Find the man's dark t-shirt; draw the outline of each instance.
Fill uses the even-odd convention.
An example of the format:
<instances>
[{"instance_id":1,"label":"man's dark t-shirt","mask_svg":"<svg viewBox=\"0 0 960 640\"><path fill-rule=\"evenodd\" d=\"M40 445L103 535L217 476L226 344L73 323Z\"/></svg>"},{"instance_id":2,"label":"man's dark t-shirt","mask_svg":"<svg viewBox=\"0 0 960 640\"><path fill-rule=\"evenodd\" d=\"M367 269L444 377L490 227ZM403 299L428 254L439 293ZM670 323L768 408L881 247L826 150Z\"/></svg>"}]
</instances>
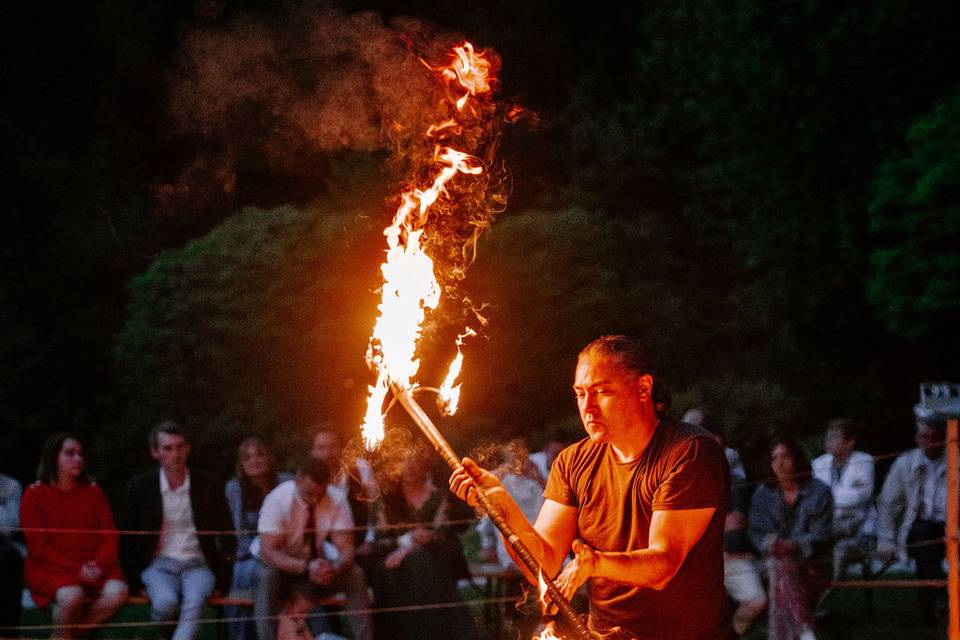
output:
<instances>
[{"instance_id":1,"label":"man's dark t-shirt","mask_svg":"<svg viewBox=\"0 0 960 640\"><path fill-rule=\"evenodd\" d=\"M694 545L681 568L665 588L659 591L596 578L590 580L590 626L604 637L627 638L690 639L725 637L727 597L723 584L722 540L729 474L723 450L706 431L687 424L663 420L640 458L628 463L619 462L611 446L584 439L561 452L552 467L544 495L547 499L578 508L578 537L599 551L635 551L647 548L650 522L654 510L717 509L701 539ZM604 635L619 626L622 634Z\"/></svg>"}]
</instances>

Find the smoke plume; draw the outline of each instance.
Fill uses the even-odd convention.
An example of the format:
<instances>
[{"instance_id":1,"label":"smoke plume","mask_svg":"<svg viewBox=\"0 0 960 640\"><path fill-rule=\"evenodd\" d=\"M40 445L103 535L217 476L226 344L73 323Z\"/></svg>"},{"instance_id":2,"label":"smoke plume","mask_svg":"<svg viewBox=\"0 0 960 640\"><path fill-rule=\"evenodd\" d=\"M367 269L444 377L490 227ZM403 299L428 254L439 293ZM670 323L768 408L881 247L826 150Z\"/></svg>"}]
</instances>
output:
<instances>
[{"instance_id":1,"label":"smoke plume","mask_svg":"<svg viewBox=\"0 0 960 640\"><path fill-rule=\"evenodd\" d=\"M171 214L185 205L195 210L215 194L233 194L243 173L309 176L323 168L318 159L343 151L407 150L434 121L442 102L442 92L429 71L410 50L411 42L425 58L440 58L463 38L409 18L398 19L388 26L374 13L348 14L314 5L310 9L290 6L279 16L240 15L222 25L190 28L183 32L175 71L171 74L169 108L174 135L195 151L174 179L154 185L159 205ZM322 176L313 176L319 186Z\"/></svg>"}]
</instances>

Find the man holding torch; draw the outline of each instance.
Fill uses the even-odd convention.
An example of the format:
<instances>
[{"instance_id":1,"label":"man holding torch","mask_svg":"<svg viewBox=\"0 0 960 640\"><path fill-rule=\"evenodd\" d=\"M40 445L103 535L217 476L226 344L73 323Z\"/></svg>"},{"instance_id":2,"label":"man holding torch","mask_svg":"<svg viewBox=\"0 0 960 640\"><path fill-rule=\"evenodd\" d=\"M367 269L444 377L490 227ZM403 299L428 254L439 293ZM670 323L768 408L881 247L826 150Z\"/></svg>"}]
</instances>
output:
<instances>
[{"instance_id":1,"label":"man holding torch","mask_svg":"<svg viewBox=\"0 0 960 640\"><path fill-rule=\"evenodd\" d=\"M723 450L705 430L668 419L657 412L652 367L636 340L623 336L604 336L588 344L579 355L574 385L580 415L588 437L562 451L552 466L544 494L546 501L532 527L496 478L467 457L449 481L452 492L474 506L478 484L550 577L558 573L571 548L576 556L557 577L557 587L568 598L589 579L590 608L589 629L601 640L653 639L719 639L728 637L727 600L723 585L722 533L729 477ZM538 576L526 576L536 584Z\"/></svg>"}]
</instances>

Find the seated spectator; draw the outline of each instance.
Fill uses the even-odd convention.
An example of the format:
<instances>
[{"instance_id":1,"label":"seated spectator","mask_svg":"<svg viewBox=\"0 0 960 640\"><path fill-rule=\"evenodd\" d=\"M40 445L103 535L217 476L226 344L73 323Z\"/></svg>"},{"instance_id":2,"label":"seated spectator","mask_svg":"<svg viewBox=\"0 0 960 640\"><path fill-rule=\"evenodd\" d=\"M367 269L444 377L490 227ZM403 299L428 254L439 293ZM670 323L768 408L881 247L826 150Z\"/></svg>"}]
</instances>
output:
<instances>
[{"instance_id":1,"label":"seated spectator","mask_svg":"<svg viewBox=\"0 0 960 640\"><path fill-rule=\"evenodd\" d=\"M529 460L537 472L541 486L545 486L552 465L558 454L571 443L571 438L561 429L557 428L550 431L547 437L547 440L541 450L529 454Z\"/></svg>"},{"instance_id":2,"label":"seated spectator","mask_svg":"<svg viewBox=\"0 0 960 640\"><path fill-rule=\"evenodd\" d=\"M406 461L397 487L384 487L380 526L377 533L375 570L368 576L375 595L377 607L412 607L408 610L381 614L377 621L378 637L395 640L449 640L453 629L458 640L474 640L477 636L469 611L463 606L415 608L419 606L462 602L456 581L469 575L462 548L453 527L447 523L451 520L451 510L457 507L445 485L436 483L431 468L431 451L417 444Z\"/></svg>"},{"instance_id":3,"label":"seated spectator","mask_svg":"<svg viewBox=\"0 0 960 640\"><path fill-rule=\"evenodd\" d=\"M259 561L251 553L250 546L256 535L261 505L266 495L278 484L293 479L290 473L278 473L275 459L259 437L248 437L241 442L237 451L236 476L227 481L225 488L226 500L231 512L234 528L237 532L237 550L230 592L230 596L236 598L253 598ZM229 624L232 640L256 640L256 627L253 620L231 620ZM225 607L226 618L252 618L252 607L231 606Z\"/></svg>"},{"instance_id":4,"label":"seated spectator","mask_svg":"<svg viewBox=\"0 0 960 640\"><path fill-rule=\"evenodd\" d=\"M834 548L833 553L833 578L841 578L844 567L849 560L869 552L875 541L867 541L865 527L874 522L876 517L873 507L874 473L874 461L872 455L856 450L856 424L850 419L840 419L829 422L825 438L826 453L816 458L812 464L814 477L831 488L834 502L833 529Z\"/></svg>"},{"instance_id":5,"label":"seated spectator","mask_svg":"<svg viewBox=\"0 0 960 640\"><path fill-rule=\"evenodd\" d=\"M149 436L150 453L160 467L133 478L127 486L125 513L126 529L148 533L128 536L124 539L123 556L127 578L137 591L144 587L150 600L152 620L163 623L160 632L167 636L173 626L172 640L193 640L198 630L198 620L207 599L216 589L223 593L229 588L236 543L229 511L219 482L212 477L187 465L190 446L183 428L174 421L165 421L153 428Z\"/></svg>"},{"instance_id":6,"label":"seated spectator","mask_svg":"<svg viewBox=\"0 0 960 640\"><path fill-rule=\"evenodd\" d=\"M36 605L43 608L52 603L53 637L66 639L87 635L89 628L76 625L98 625L112 616L127 598L127 586L123 579L118 557L118 531L105 495L88 474L81 442L71 434L59 433L48 439L44 445L38 470L38 481L27 489L22 499L20 519L25 531L27 554L24 570L26 582Z\"/></svg>"},{"instance_id":7,"label":"seated spectator","mask_svg":"<svg viewBox=\"0 0 960 640\"><path fill-rule=\"evenodd\" d=\"M816 639L813 613L815 605L829 584L831 574L832 496L829 487L812 477L809 459L796 441L791 438L781 437L774 440L770 450L770 464L773 480L760 485L752 496L748 525L752 542L765 559L769 584L769 615L768 638L772 640L812 640Z\"/></svg>"},{"instance_id":8,"label":"seated spectator","mask_svg":"<svg viewBox=\"0 0 960 640\"><path fill-rule=\"evenodd\" d=\"M285 586L285 593L278 593L278 599L280 603L280 612L278 616L276 640L314 640L314 636L305 620L312 610L316 595L310 582L288 582Z\"/></svg>"},{"instance_id":9,"label":"seated spectator","mask_svg":"<svg viewBox=\"0 0 960 640\"><path fill-rule=\"evenodd\" d=\"M346 463L343 459L343 440L339 432L328 426L320 426L314 433L310 455L323 461L331 471L330 486L336 488L347 497L355 527L354 536L354 544L357 551L366 543L372 541L372 532L368 530L371 523L371 506L373 497L378 491L372 470L365 459L359 457Z\"/></svg>"},{"instance_id":10,"label":"seated spectator","mask_svg":"<svg viewBox=\"0 0 960 640\"><path fill-rule=\"evenodd\" d=\"M23 590L23 553L21 547L13 539L13 531L19 528L19 515L22 489L20 483L12 477L0 474L0 637L16 637L21 634L14 629L20 622L22 588Z\"/></svg>"},{"instance_id":11,"label":"seated spectator","mask_svg":"<svg viewBox=\"0 0 960 640\"><path fill-rule=\"evenodd\" d=\"M371 605L363 573L354 561L353 519L345 496L329 484L331 474L326 464L317 458L309 457L300 463L294 479L280 484L266 496L261 507L257 538L252 545L253 553L260 558L259 572L254 604L259 638L274 638L277 626L271 622L279 609L280 594L290 592L291 582L313 584L317 595L345 594L353 636L357 640L372 640L372 622L369 610Z\"/></svg>"},{"instance_id":12,"label":"seated spectator","mask_svg":"<svg viewBox=\"0 0 960 640\"><path fill-rule=\"evenodd\" d=\"M902 454L896 459L886 478L878 500L879 509L878 530L878 553L885 557L911 558L915 561L917 579L942 579L944 575L942 565L945 556L944 541L946 515L946 464L945 445L946 427L945 420L937 414L928 413L919 405L916 409L916 440L918 447ZM919 589L918 594L923 622L930 627L936 624L937 589Z\"/></svg>"},{"instance_id":13,"label":"seated spectator","mask_svg":"<svg viewBox=\"0 0 960 640\"><path fill-rule=\"evenodd\" d=\"M724 450L731 472L731 479L737 482L743 482L746 478L746 473L744 468L738 451L725 445ZM706 412L703 408L695 407L686 411L681 421L688 424L704 427L704 423L710 420Z\"/></svg>"},{"instance_id":14,"label":"seated spectator","mask_svg":"<svg viewBox=\"0 0 960 640\"><path fill-rule=\"evenodd\" d=\"M731 468L730 494L727 513L725 518L723 544L724 568L724 584L728 594L737 603L732 622L734 630L739 637L746 634L758 616L763 612L767 605L767 598L763 587L761 570L747 531L751 486L744 482L745 478L736 478ZM719 444L726 449L725 438L722 430L714 421L703 414L701 426L713 435Z\"/></svg>"},{"instance_id":15,"label":"seated spectator","mask_svg":"<svg viewBox=\"0 0 960 640\"><path fill-rule=\"evenodd\" d=\"M513 440L501 449L500 463L492 472L499 478L508 494L512 497L531 524L535 521L544 502L542 485L532 477L539 477L535 472L532 476L529 470L533 465L521 440ZM476 528L481 540L481 550L486 561L495 562L504 570L519 571L507 551L502 537L489 517L485 516L477 523Z\"/></svg>"}]
</instances>

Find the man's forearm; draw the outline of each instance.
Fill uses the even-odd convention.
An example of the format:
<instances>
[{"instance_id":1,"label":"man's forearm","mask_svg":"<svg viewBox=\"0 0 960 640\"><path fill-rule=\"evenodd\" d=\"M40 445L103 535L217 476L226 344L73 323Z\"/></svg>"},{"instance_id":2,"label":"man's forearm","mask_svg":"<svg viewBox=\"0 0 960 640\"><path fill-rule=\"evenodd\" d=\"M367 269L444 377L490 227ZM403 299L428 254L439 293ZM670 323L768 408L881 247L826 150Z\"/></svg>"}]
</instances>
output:
<instances>
[{"instance_id":1,"label":"man's forearm","mask_svg":"<svg viewBox=\"0 0 960 640\"><path fill-rule=\"evenodd\" d=\"M303 574L307 571L308 561L304 559L290 554L282 550L274 549L269 550L263 549L263 560L270 566L287 574L296 575Z\"/></svg>"},{"instance_id":2,"label":"man's forearm","mask_svg":"<svg viewBox=\"0 0 960 640\"><path fill-rule=\"evenodd\" d=\"M595 566L590 576L657 590L664 588L678 571L680 562L665 550L647 549L625 552L605 552L594 550Z\"/></svg>"},{"instance_id":3,"label":"man's forearm","mask_svg":"<svg viewBox=\"0 0 960 640\"><path fill-rule=\"evenodd\" d=\"M557 554L543 539L527 519L514 500L505 491L502 497L494 501L510 527L541 567L544 573L552 578L558 573L562 565L563 555L556 559ZM507 551L529 582L535 585L539 584L538 576L532 574L514 549L505 535L501 532Z\"/></svg>"},{"instance_id":4,"label":"man's forearm","mask_svg":"<svg viewBox=\"0 0 960 640\"><path fill-rule=\"evenodd\" d=\"M341 552L339 559L336 565L336 569L338 572L342 572L350 568L354 564L355 558L355 551L352 547L348 550Z\"/></svg>"}]
</instances>

